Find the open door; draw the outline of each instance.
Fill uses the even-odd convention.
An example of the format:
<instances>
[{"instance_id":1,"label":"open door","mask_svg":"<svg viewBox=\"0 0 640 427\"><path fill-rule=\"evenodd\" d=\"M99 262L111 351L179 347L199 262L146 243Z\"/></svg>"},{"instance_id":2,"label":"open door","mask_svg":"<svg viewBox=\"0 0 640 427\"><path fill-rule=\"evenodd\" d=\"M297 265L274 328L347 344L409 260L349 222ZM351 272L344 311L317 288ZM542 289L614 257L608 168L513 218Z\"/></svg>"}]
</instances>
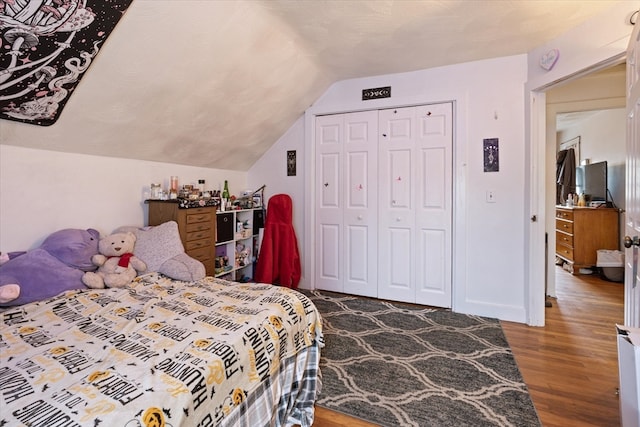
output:
<instances>
[{"instance_id":1,"label":"open door","mask_svg":"<svg viewBox=\"0 0 640 427\"><path fill-rule=\"evenodd\" d=\"M640 43L640 24L635 26L631 36L627 52L627 129L626 180L626 212L624 244L625 248L625 326L640 327L640 273L638 269L638 261L640 246L640 113Z\"/></svg>"}]
</instances>

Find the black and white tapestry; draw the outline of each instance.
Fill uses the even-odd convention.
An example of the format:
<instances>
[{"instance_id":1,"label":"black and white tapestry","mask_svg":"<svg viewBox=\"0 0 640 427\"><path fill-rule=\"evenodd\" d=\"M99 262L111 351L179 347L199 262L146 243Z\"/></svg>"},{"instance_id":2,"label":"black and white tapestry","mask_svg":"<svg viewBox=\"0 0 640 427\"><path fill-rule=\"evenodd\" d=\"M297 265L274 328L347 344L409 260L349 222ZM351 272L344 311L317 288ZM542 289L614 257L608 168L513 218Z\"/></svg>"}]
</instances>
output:
<instances>
[{"instance_id":1,"label":"black and white tapestry","mask_svg":"<svg viewBox=\"0 0 640 427\"><path fill-rule=\"evenodd\" d=\"M47 127L55 123L72 93L107 39L133 0L0 0L0 119L13 120Z\"/></svg>"}]
</instances>

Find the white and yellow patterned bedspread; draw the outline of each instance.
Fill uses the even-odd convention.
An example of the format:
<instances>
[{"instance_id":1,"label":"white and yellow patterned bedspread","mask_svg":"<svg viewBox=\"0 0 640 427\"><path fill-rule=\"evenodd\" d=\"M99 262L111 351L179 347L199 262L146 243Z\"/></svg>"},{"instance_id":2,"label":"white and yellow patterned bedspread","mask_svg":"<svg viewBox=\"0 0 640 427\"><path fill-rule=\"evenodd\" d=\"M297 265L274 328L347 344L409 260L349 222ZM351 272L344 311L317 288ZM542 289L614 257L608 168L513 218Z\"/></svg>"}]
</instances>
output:
<instances>
[{"instance_id":1,"label":"white and yellow patterned bedspread","mask_svg":"<svg viewBox=\"0 0 640 427\"><path fill-rule=\"evenodd\" d=\"M313 405L317 384L319 350L322 345L321 317L308 297L290 289L262 284L241 284L210 278L197 282L179 282L154 274L139 277L128 288L74 291L45 301L0 311L0 425L133 427L138 426L210 426L232 424L268 425L291 424L279 412L287 412L296 423L309 424L313 419ZM255 410L248 402L262 401Z\"/></svg>"}]
</instances>

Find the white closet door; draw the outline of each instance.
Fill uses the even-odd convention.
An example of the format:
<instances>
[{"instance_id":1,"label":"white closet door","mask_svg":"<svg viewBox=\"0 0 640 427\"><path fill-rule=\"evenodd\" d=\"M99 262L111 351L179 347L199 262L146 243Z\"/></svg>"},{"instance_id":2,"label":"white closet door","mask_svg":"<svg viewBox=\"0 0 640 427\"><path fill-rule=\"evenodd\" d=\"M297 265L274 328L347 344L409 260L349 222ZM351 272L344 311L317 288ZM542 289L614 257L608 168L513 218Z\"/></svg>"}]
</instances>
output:
<instances>
[{"instance_id":1,"label":"white closet door","mask_svg":"<svg viewBox=\"0 0 640 427\"><path fill-rule=\"evenodd\" d=\"M376 111L364 111L366 112L350 113L345 115L344 155L345 163L344 239L345 259L344 293L375 297L377 293L377 174L378 115Z\"/></svg>"},{"instance_id":2,"label":"white closet door","mask_svg":"<svg viewBox=\"0 0 640 427\"><path fill-rule=\"evenodd\" d=\"M330 291L343 292L343 265L341 261L344 257L343 248L343 197L342 185L344 173L342 163L344 118L341 114L316 117L316 169L317 173L316 186L316 255L315 282L316 288Z\"/></svg>"},{"instance_id":3,"label":"white closet door","mask_svg":"<svg viewBox=\"0 0 640 427\"><path fill-rule=\"evenodd\" d=\"M399 301L415 302L415 263L414 248L416 243L415 220L416 213L415 204L415 144L416 132L415 107L379 110L379 225L378 294L379 298Z\"/></svg>"},{"instance_id":4,"label":"white closet door","mask_svg":"<svg viewBox=\"0 0 640 427\"><path fill-rule=\"evenodd\" d=\"M451 263L452 255L451 248L452 226L452 103L416 107L416 157L415 161L417 177L416 182L416 201L415 205L416 219L416 288L415 303L451 308L451 284L452 280Z\"/></svg>"},{"instance_id":5,"label":"white closet door","mask_svg":"<svg viewBox=\"0 0 640 427\"><path fill-rule=\"evenodd\" d=\"M316 288L365 296L377 296L377 121L377 111L361 112L317 117L316 122L316 169L319 175L317 182L316 216L317 220L316 245L317 261L315 279Z\"/></svg>"},{"instance_id":6,"label":"white closet door","mask_svg":"<svg viewBox=\"0 0 640 427\"><path fill-rule=\"evenodd\" d=\"M452 103L441 104L379 111L379 265L378 294L380 298L451 308L452 258L451 242L452 234Z\"/></svg>"}]
</instances>

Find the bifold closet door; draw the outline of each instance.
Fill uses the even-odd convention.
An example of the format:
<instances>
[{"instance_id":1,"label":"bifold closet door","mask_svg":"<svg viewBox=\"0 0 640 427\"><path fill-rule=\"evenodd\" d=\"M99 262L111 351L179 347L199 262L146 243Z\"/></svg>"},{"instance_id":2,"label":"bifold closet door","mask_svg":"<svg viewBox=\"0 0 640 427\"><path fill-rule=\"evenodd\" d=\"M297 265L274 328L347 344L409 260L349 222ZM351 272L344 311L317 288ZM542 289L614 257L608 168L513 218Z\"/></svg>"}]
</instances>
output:
<instances>
[{"instance_id":1,"label":"bifold closet door","mask_svg":"<svg viewBox=\"0 0 640 427\"><path fill-rule=\"evenodd\" d=\"M378 136L377 111L357 112L316 117L316 228L315 243L316 253L315 286L320 289L366 296L377 296L377 152Z\"/></svg>"},{"instance_id":2,"label":"bifold closet door","mask_svg":"<svg viewBox=\"0 0 640 427\"><path fill-rule=\"evenodd\" d=\"M451 307L451 282L452 190L452 104L441 104L383 110L379 111L379 233L378 294L379 298L445 307Z\"/></svg>"}]
</instances>

